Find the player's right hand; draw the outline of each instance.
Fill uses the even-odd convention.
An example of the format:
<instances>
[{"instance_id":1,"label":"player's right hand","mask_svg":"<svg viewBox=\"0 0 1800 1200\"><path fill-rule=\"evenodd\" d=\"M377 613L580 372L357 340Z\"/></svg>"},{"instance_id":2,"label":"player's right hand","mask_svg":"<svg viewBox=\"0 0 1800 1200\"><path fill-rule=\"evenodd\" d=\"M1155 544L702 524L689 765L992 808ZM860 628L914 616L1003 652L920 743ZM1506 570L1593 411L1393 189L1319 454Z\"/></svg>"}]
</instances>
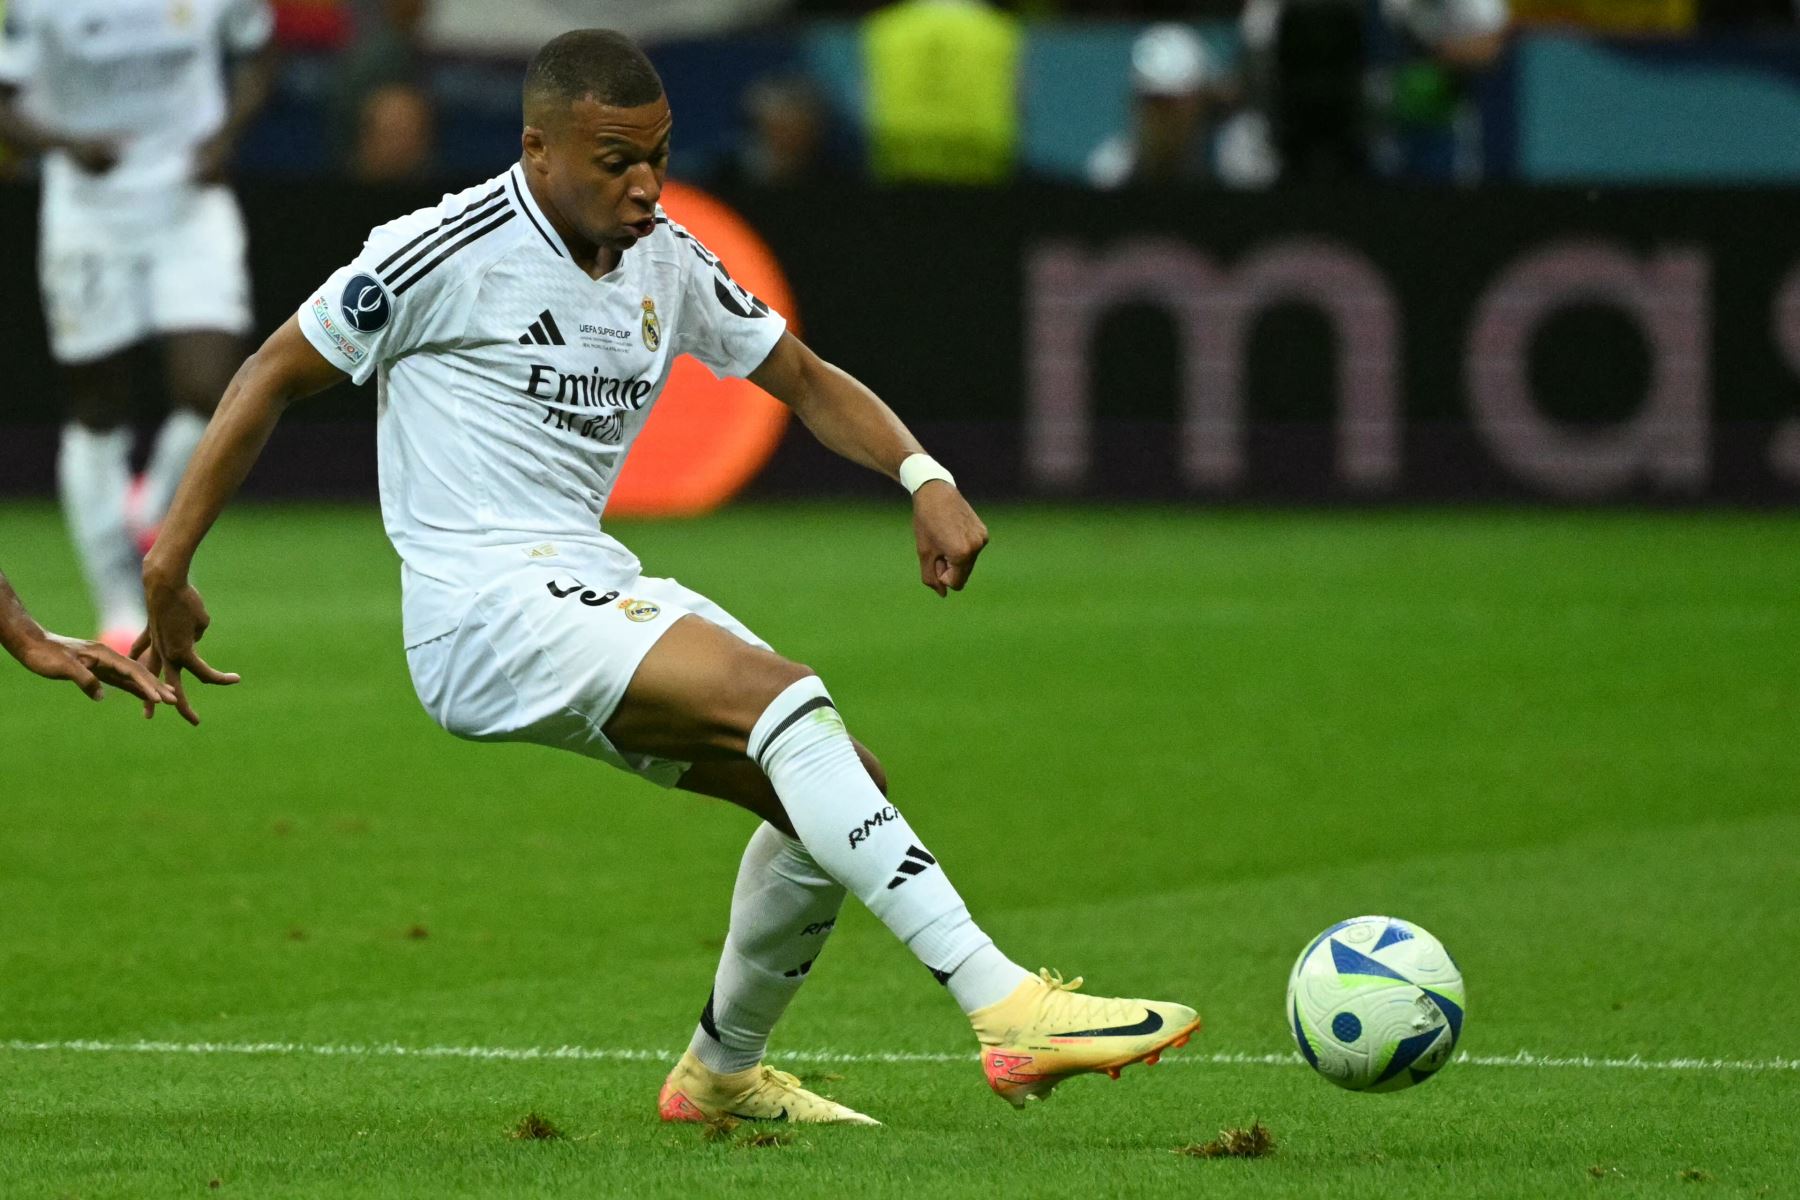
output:
<instances>
[{"instance_id":1,"label":"player's right hand","mask_svg":"<svg viewBox=\"0 0 1800 1200\"><path fill-rule=\"evenodd\" d=\"M146 577L146 597L149 624L132 648L133 656L149 671L160 676L173 689L175 709L193 726L200 721L185 693L180 674L185 669L205 684L228 685L240 682L239 674L214 669L199 656L195 647L210 625L210 618L199 592L187 582L176 586L160 584ZM146 719L154 716L154 704L145 704Z\"/></svg>"},{"instance_id":2,"label":"player's right hand","mask_svg":"<svg viewBox=\"0 0 1800 1200\"><path fill-rule=\"evenodd\" d=\"M66 144L65 149L83 171L90 174L104 174L117 165L121 153L116 143L102 139L77 139Z\"/></svg>"},{"instance_id":3,"label":"player's right hand","mask_svg":"<svg viewBox=\"0 0 1800 1200\"><path fill-rule=\"evenodd\" d=\"M18 658L27 669L45 678L71 681L95 701L102 699L105 685L109 684L135 695L152 708L158 703L175 703L175 690L160 682L145 667L118 654L100 642L43 634L18 651Z\"/></svg>"}]
</instances>

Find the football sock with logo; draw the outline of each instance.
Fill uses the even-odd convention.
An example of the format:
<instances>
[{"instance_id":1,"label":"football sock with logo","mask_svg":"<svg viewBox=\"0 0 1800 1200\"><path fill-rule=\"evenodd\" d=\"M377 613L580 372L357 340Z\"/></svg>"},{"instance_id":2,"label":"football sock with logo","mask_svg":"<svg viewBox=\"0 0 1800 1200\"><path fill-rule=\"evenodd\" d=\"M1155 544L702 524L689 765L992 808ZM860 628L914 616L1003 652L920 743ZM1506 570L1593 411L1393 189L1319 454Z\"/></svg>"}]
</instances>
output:
<instances>
[{"instance_id":1,"label":"football sock with logo","mask_svg":"<svg viewBox=\"0 0 1800 1200\"><path fill-rule=\"evenodd\" d=\"M769 777L797 834L818 864L860 900L943 982L952 981L973 956L994 944L974 921L937 859L870 778L823 683L812 675L789 686L768 706L750 733L748 752ZM991 957L951 994L966 1012L1005 997L1027 974L1011 963L1011 985L991 996L1004 972L993 970ZM978 993L981 1003L966 1002Z\"/></svg>"},{"instance_id":2,"label":"football sock with logo","mask_svg":"<svg viewBox=\"0 0 1800 1200\"><path fill-rule=\"evenodd\" d=\"M189 409L177 408L169 413L159 429L144 475L144 491L137 516L143 525L154 528L164 518L186 466L208 425L208 418Z\"/></svg>"},{"instance_id":3,"label":"football sock with logo","mask_svg":"<svg viewBox=\"0 0 1800 1200\"><path fill-rule=\"evenodd\" d=\"M98 431L73 421L63 427L57 466L59 494L65 518L73 537L103 630L141 629L145 619L142 596L141 567L126 523L125 502L130 483L129 457L133 434L128 426Z\"/></svg>"},{"instance_id":4,"label":"football sock with logo","mask_svg":"<svg viewBox=\"0 0 1800 1200\"><path fill-rule=\"evenodd\" d=\"M762 1061L770 1033L801 986L835 924L846 890L824 871L800 843L765 823L754 832L743 855L732 898L730 925L711 993L688 1048L706 1067L721 1074L744 1070Z\"/></svg>"}]
</instances>

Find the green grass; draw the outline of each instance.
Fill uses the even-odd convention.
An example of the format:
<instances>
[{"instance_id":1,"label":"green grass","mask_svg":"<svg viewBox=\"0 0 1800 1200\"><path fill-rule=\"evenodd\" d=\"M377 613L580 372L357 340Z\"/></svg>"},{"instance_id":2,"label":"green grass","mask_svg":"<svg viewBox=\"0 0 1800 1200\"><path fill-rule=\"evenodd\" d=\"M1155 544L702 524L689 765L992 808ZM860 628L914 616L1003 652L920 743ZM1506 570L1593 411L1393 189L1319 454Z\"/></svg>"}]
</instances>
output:
<instances>
[{"instance_id":1,"label":"green grass","mask_svg":"<svg viewBox=\"0 0 1800 1200\"><path fill-rule=\"evenodd\" d=\"M711 595L830 683L853 729L884 758L900 801L992 933L1020 961L1086 975L1095 990L1193 999L1209 1020L1205 1036L1155 1069L1071 1083L1051 1103L1018 1115L987 1093L975 1064L794 1061L840 1077L819 1086L888 1122L885 1130L801 1129L782 1147L719 1145L653 1119L661 1062L0 1050L0 1195L319 1197L845 1195L1515 1196L1798 1195L1800 1070L1624 1070L1457 1064L1426 1086L1389 1098L1342 1094L1300 1066L1210 1063L1205 1054L1287 1052L1279 998L1293 954L1327 922L1387 910L1421 921L1452 946L1469 978L1469 1054L1766 1060L1799 1056L1800 521L1788 516L1560 514L1230 514L1002 509L973 590L943 603L917 587L904 508L790 507L620 530L649 566ZM0 670L0 1039L597 1048L679 1052L707 989L748 816L541 749L460 744L434 728L412 698L400 649L397 568L370 511L244 509L220 524L196 572L216 620L207 651L246 682L200 695L201 729ZM972 1044L953 1005L859 908L848 915L776 1039L776 1051L966 1053ZM56 514L26 505L0 510L0 562L47 625L80 630L88 618ZM1199 1160L1171 1151L1255 1119L1271 1127L1278 1149L1265 1160ZM569 1136L520 1142L506 1132L534 1110Z\"/></svg>"}]
</instances>

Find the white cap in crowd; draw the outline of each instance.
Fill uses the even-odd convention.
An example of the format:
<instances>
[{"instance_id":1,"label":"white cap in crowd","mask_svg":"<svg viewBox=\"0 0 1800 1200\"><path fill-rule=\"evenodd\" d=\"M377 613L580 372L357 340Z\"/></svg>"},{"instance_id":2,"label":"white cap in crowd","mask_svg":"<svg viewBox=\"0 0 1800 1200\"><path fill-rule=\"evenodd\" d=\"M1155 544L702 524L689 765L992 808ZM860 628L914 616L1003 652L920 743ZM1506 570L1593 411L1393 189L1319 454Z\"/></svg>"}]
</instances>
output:
<instances>
[{"instance_id":1,"label":"white cap in crowd","mask_svg":"<svg viewBox=\"0 0 1800 1200\"><path fill-rule=\"evenodd\" d=\"M1173 96L1188 95L1199 91L1216 78L1218 71L1216 59L1199 36L1190 28L1181 24L1165 23L1151 26L1136 39L1132 51L1132 80L1134 89L1143 96Z\"/></svg>"}]
</instances>

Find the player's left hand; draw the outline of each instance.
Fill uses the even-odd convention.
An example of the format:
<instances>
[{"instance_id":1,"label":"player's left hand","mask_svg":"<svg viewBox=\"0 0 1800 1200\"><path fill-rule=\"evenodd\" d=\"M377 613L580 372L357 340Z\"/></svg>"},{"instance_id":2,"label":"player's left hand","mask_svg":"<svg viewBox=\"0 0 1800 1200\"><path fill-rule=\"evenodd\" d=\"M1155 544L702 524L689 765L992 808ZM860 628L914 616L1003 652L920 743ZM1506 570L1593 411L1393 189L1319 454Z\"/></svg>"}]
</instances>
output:
<instances>
[{"instance_id":1,"label":"player's left hand","mask_svg":"<svg viewBox=\"0 0 1800 1200\"><path fill-rule=\"evenodd\" d=\"M45 678L71 681L96 702L103 698L105 684L115 686L136 696L151 707L158 703L175 703L175 693L144 667L100 643L46 633L33 639L18 652L18 658L27 669Z\"/></svg>"},{"instance_id":2,"label":"player's left hand","mask_svg":"<svg viewBox=\"0 0 1800 1200\"><path fill-rule=\"evenodd\" d=\"M941 480L924 483L914 495L914 525L922 583L943 598L951 590L961 590L969 579L978 556L989 540L988 530L953 484Z\"/></svg>"},{"instance_id":3,"label":"player's left hand","mask_svg":"<svg viewBox=\"0 0 1800 1200\"><path fill-rule=\"evenodd\" d=\"M201 595L190 583L173 586L154 584L146 574L146 599L149 612L149 625L132 646L133 657L153 674L159 674L173 691L173 704L182 717L194 726L200 721L185 693L180 674L184 669L206 684L227 685L238 683L241 676L213 668L198 655L195 646L211 623ZM146 719L154 716L154 704L145 704Z\"/></svg>"}]
</instances>

